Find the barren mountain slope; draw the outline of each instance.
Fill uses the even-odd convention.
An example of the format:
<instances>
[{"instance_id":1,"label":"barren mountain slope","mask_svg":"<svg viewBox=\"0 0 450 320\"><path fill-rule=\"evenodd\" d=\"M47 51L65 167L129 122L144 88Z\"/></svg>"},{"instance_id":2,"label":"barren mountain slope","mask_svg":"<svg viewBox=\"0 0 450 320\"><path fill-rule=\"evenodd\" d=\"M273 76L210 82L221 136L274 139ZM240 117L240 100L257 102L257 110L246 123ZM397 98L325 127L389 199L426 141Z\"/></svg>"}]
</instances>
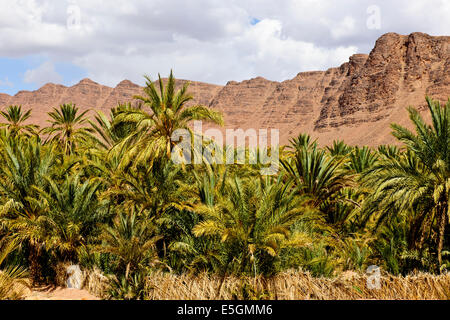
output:
<instances>
[{"instance_id":1,"label":"barren mountain slope","mask_svg":"<svg viewBox=\"0 0 450 320\"><path fill-rule=\"evenodd\" d=\"M281 143L287 143L289 138L306 131L325 145L336 139L342 139L351 144L375 146L381 144L394 142L389 125L394 122L409 126L409 120L405 108L411 104L425 111L425 95L429 95L445 103L450 96L450 37L435 37L420 33L414 33L408 36L389 33L378 39L374 48L369 55L361 54L353 55L348 62L338 67L324 71L302 72L292 79L282 82L270 81L260 77L240 82L230 81L224 86L195 82L191 82L190 91L196 99L192 102L206 105L223 112L227 128L257 129L272 128L280 129ZM5 107L12 104L24 105L25 109L33 108L32 121L42 126L46 124L47 114L53 107L66 102L76 103L82 110L89 109L107 111L121 102L131 101L133 95L142 93L142 88L125 79L114 88L101 85L86 78L79 83L71 87L53 84L48 84L36 91L22 91L13 96L0 93L0 106ZM177 80L177 86L182 85L187 80Z\"/></svg>"}]
</instances>

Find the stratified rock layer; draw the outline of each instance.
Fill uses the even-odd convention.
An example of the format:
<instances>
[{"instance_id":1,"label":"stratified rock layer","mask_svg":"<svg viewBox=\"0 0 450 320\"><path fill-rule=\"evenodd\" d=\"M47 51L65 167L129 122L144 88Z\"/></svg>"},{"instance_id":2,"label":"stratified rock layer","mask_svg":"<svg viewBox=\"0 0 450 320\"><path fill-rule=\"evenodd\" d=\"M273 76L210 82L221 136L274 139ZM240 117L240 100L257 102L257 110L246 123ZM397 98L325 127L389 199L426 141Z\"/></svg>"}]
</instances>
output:
<instances>
[{"instance_id":1,"label":"stratified rock layer","mask_svg":"<svg viewBox=\"0 0 450 320\"><path fill-rule=\"evenodd\" d=\"M196 98L192 103L205 105L223 112L225 119L225 128L260 129L272 128L280 130L281 143L287 143L290 138L302 132L308 132L322 144L330 144L333 140L341 139L350 144L374 146L395 141L391 134L390 124L394 122L410 126L406 107L411 105L420 109L427 118L424 96L428 95L445 103L450 96L450 36L436 37L421 33L414 33L408 36L390 33L378 39L374 48L369 55L357 54L350 57L349 61L338 67L324 71L302 72L292 79L282 82L270 81L260 77L240 82L230 81L224 86L195 82L191 82L189 91ZM71 87L48 83L37 91L22 91L13 96L0 93L0 105L5 106L13 104L22 105L25 109L33 108L31 120L41 126L46 126L47 112L62 103L73 102L83 110L87 109L107 111L112 107L131 100L134 95L143 93L141 87L127 80L122 81L114 88L101 85L88 79L85 79ZM177 80L178 88L187 80Z\"/></svg>"}]
</instances>

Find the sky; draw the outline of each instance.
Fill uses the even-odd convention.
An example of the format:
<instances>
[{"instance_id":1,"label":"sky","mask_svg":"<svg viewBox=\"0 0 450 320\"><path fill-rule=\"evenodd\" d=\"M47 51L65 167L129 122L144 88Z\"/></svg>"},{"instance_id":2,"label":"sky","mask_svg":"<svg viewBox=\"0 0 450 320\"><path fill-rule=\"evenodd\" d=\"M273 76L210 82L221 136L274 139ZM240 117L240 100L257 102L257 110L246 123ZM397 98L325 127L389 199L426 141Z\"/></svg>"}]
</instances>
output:
<instances>
[{"instance_id":1,"label":"sky","mask_svg":"<svg viewBox=\"0 0 450 320\"><path fill-rule=\"evenodd\" d=\"M342 65L353 53L369 53L378 37L387 32L406 34L424 32L433 35L450 35L450 1L446 0L268 0L42 0L0 0L0 92L14 94L21 90L34 90L49 82L73 85L86 77L102 84L114 86L125 78L142 85L146 74L155 79L159 73L166 77L172 68L176 78L226 85L229 80L240 81L260 76L277 81L287 80L304 71L321 70Z\"/></svg>"}]
</instances>

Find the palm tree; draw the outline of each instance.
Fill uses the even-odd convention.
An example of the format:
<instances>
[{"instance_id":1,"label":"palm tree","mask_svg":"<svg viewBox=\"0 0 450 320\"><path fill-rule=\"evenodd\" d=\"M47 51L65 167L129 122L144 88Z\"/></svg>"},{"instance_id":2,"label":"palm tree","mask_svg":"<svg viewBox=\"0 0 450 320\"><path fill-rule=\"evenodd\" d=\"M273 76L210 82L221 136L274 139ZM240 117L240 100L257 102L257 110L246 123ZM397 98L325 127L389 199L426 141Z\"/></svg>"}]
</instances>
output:
<instances>
[{"instance_id":1,"label":"palm tree","mask_svg":"<svg viewBox=\"0 0 450 320\"><path fill-rule=\"evenodd\" d=\"M373 167L374 164L377 160L378 155L366 146L362 147L362 148L358 147L354 147L349 156L349 162L347 166L350 171L355 173L360 174L369 168Z\"/></svg>"},{"instance_id":2,"label":"palm tree","mask_svg":"<svg viewBox=\"0 0 450 320\"><path fill-rule=\"evenodd\" d=\"M297 187L300 194L304 194L310 196L313 200L315 208L323 202L332 198L332 196L348 184L348 178L345 177L345 173L342 169L343 165L343 159L328 155L325 150L320 150L315 144L307 148L303 147L297 148L292 158L280 161L282 165Z\"/></svg>"},{"instance_id":3,"label":"palm tree","mask_svg":"<svg viewBox=\"0 0 450 320\"><path fill-rule=\"evenodd\" d=\"M333 144L330 148L328 145L327 149L333 157L334 156L346 156L352 152L352 147L348 146L344 141L340 140L336 140L332 142L334 143Z\"/></svg>"},{"instance_id":4,"label":"palm tree","mask_svg":"<svg viewBox=\"0 0 450 320\"><path fill-rule=\"evenodd\" d=\"M42 208L44 208L48 227L45 242L47 251L55 251L63 261L69 261L76 264L78 258L78 251L82 246L86 246L90 236L93 236L98 224L106 222L107 212L102 212L100 202L97 195L101 187L101 182L97 179L93 178L86 180L83 184L80 180L80 173L66 177L62 183L51 177L44 177L46 181L46 187L35 187L39 194Z\"/></svg>"},{"instance_id":5,"label":"palm tree","mask_svg":"<svg viewBox=\"0 0 450 320\"><path fill-rule=\"evenodd\" d=\"M130 154L129 159L136 157L139 160L146 160L152 157L158 157L159 154L164 154L169 158L175 143L172 139L173 133L178 129L183 129L190 130L188 124L193 120L201 120L223 125L223 120L221 114L202 105L186 106L194 97L187 92L189 83L185 83L178 91L175 91L175 79L172 70L165 86L159 74L159 92L155 85L148 76L145 76L146 82L146 86L144 89L145 96L135 96L134 98L140 101L144 107L148 107L150 112L137 108L121 112L116 119L115 124L122 122L131 123L135 123L137 129L127 138L117 146L120 148L128 147Z\"/></svg>"},{"instance_id":6,"label":"palm tree","mask_svg":"<svg viewBox=\"0 0 450 320\"><path fill-rule=\"evenodd\" d=\"M312 140L311 136L308 134L299 134L297 138L293 138L290 140L291 146L295 149L306 147L308 148L317 145L317 140Z\"/></svg>"},{"instance_id":7,"label":"palm tree","mask_svg":"<svg viewBox=\"0 0 450 320\"><path fill-rule=\"evenodd\" d=\"M154 264L159 263L156 252L156 243L161 237L156 234L156 226L152 219L147 219L139 218L135 211L132 210L128 213L120 213L114 222L114 226L105 226L101 236L102 244L97 247L98 251L112 254L119 259L119 269L125 273L126 280L128 275L143 269L149 264Z\"/></svg>"},{"instance_id":8,"label":"palm tree","mask_svg":"<svg viewBox=\"0 0 450 320\"><path fill-rule=\"evenodd\" d=\"M74 104L71 103L67 104L61 104L59 110L53 107L53 111L47 114L53 119L49 121L51 126L43 129L41 133L48 135L46 142L53 141L57 141L60 145L65 154L70 154L74 153L77 147L80 142L85 142L92 138L93 129L84 127L81 126L86 123L87 119L84 117L88 111L87 110L78 115L78 109Z\"/></svg>"},{"instance_id":9,"label":"palm tree","mask_svg":"<svg viewBox=\"0 0 450 320\"><path fill-rule=\"evenodd\" d=\"M421 248L427 236L431 235L431 230L436 229L437 241L436 248L439 265L442 265L442 254L445 231L448 224L448 206L450 186L450 99L444 107L427 96L426 100L432 121L431 125L427 125L417 110L411 107L408 108L409 116L415 127L416 134L397 124L392 125L394 136L406 145L407 153L402 157L395 156L391 157L387 156L365 174L365 184L373 189L374 193L369 199L366 209L368 217L378 212L378 225L386 218L392 218L401 213L412 215L412 222L410 240L410 246Z\"/></svg>"},{"instance_id":10,"label":"palm tree","mask_svg":"<svg viewBox=\"0 0 450 320\"><path fill-rule=\"evenodd\" d=\"M218 273L225 273L226 261L223 254L223 245L210 237L196 237L192 231L194 227L204 220L204 217L198 215L193 208L197 206L206 206L213 207L216 203L218 198L225 196L225 186L229 183L228 166L224 165L212 165L204 162L204 166L194 168L192 172L195 179L191 182L190 177L183 177L188 181L179 183L179 188L185 195L185 204L186 208L182 210L173 211L165 217L161 230L169 244L166 259L172 268L179 270L188 269L191 273L195 273L203 271L212 271Z\"/></svg>"},{"instance_id":11,"label":"palm tree","mask_svg":"<svg viewBox=\"0 0 450 320\"><path fill-rule=\"evenodd\" d=\"M27 273L26 269L20 266L10 265L5 266L5 262L9 254L16 249L18 244L17 241L11 240L7 238L5 238L0 241L0 267L3 267L0 270L0 300L14 300L22 298L24 291L28 286L26 279Z\"/></svg>"},{"instance_id":12,"label":"palm tree","mask_svg":"<svg viewBox=\"0 0 450 320\"><path fill-rule=\"evenodd\" d=\"M28 120L31 115L31 110L29 110L24 113L22 111L22 106L13 105L8 107L6 111L1 111L0 114L8 123L0 123L0 127L6 127L9 132L14 136L18 134L23 132L27 135L37 135L36 131L39 127L37 125L29 124L24 124L25 121Z\"/></svg>"},{"instance_id":13,"label":"palm tree","mask_svg":"<svg viewBox=\"0 0 450 320\"><path fill-rule=\"evenodd\" d=\"M112 199L120 198L123 205L128 208L135 207L139 212L139 214L144 214L149 217L161 218L167 212L177 209L181 210L185 207L184 202L184 189L180 187L181 169L169 160L162 158L155 160L152 167L140 167L135 170L125 171L120 171L114 177L117 181L104 193L104 197L108 197Z\"/></svg>"},{"instance_id":14,"label":"palm tree","mask_svg":"<svg viewBox=\"0 0 450 320\"><path fill-rule=\"evenodd\" d=\"M155 218L155 224L159 227L163 227L172 221L172 216L189 207L188 197L186 193L186 185L180 180L184 179L181 168L168 159L161 157L159 159L155 159L153 165L148 167L144 166L140 166L132 170L111 170L109 161L105 161L107 167L95 163L95 170L100 170L99 173L108 186L102 196L107 202L109 206L114 207L118 210L135 210L137 215L141 218L150 220ZM158 253L162 257L166 255L168 246L172 240L167 233L158 242ZM108 179L107 173L111 173Z\"/></svg>"},{"instance_id":15,"label":"palm tree","mask_svg":"<svg viewBox=\"0 0 450 320\"><path fill-rule=\"evenodd\" d=\"M292 190L291 185L285 185L281 183L282 177L273 182L269 178L264 181L251 179L243 181L236 177L227 187L226 197L218 197L214 205L200 204L194 207L194 211L201 215L204 220L196 225L193 230L195 236L218 236L221 241L227 245L227 265L234 265L239 273L245 272L270 274L274 272L273 267L274 260L283 248L287 247L304 246L310 241L304 234L292 232L291 227L298 221L302 219L310 219L312 211L307 207L305 198L297 196Z\"/></svg>"},{"instance_id":16,"label":"palm tree","mask_svg":"<svg viewBox=\"0 0 450 320\"><path fill-rule=\"evenodd\" d=\"M0 192L2 196L2 201L0 209L0 220L3 226L12 233L20 243L26 243L29 247L28 258L31 276L34 282L39 282L41 278L41 268L39 261L45 241L48 224L42 209L37 200L37 192L35 188L44 185L44 176L51 176L56 163L56 149L50 145L42 147L38 138L30 139L15 139L1 140L0 158L3 164L0 168L0 176L2 180L0 184Z\"/></svg>"},{"instance_id":17,"label":"palm tree","mask_svg":"<svg viewBox=\"0 0 450 320\"><path fill-rule=\"evenodd\" d=\"M136 130L136 126L134 122L128 123L122 121L120 122L116 121L117 116L122 113L131 112L140 108L138 107L136 108L131 105L131 102L126 104L121 104L116 107L111 109L109 118L101 111L97 112L95 117L96 123L90 120L88 120L94 131L99 137L94 139L98 146L106 150L108 150L124 139L132 132Z\"/></svg>"},{"instance_id":18,"label":"palm tree","mask_svg":"<svg viewBox=\"0 0 450 320\"><path fill-rule=\"evenodd\" d=\"M379 155L382 157L398 158L401 154L401 150L396 146L390 145L380 145L377 150Z\"/></svg>"}]
</instances>

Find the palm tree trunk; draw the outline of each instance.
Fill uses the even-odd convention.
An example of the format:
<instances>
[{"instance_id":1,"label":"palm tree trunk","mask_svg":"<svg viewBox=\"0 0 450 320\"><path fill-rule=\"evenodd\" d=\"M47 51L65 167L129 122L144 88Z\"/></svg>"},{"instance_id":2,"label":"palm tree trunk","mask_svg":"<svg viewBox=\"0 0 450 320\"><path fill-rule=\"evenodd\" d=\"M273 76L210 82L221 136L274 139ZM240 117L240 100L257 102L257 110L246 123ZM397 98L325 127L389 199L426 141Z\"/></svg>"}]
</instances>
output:
<instances>
[{"instance_id":1,"label":"palm tree trunk","mask_svg":"<svg viewBox=\"0 0 450 320\"><path fill-rule=\"evenodd\" d=\"M30 244L28 259L30 267L30 274L33 286L34 285L39 285L42 279L41 267L39 262L40 254L40 245L32 241Z\"/></svg>"},{"instance_id":2,"label":"palm tree trunk","mask_svg":"<svg viewBox=\"0 0 450 320\"><path fill-rule=\"evenodd\" d=\"M447 213L448 207L446 203L443 206L442 203L439 207L439 234L438 253L438 257L439 267L443 266L442 265L442 251L444 243L444 239L445 229L447 222Z\"/></svg>"},{"instance_id":3,"label":"palm tree trunk","mask_svg":"<svg viewBox=\"0 0 450 320\"><path fill-rule=\"evenodd\" d=\"M408 249L413 250L418 249L420 253L422 250L423 244L425 241L426 234L426 230L430 223L429 221L425 221L428 211L424 210L414 221L411 226L411 230L408 236Z\"/></svg>"}]
</instances>

